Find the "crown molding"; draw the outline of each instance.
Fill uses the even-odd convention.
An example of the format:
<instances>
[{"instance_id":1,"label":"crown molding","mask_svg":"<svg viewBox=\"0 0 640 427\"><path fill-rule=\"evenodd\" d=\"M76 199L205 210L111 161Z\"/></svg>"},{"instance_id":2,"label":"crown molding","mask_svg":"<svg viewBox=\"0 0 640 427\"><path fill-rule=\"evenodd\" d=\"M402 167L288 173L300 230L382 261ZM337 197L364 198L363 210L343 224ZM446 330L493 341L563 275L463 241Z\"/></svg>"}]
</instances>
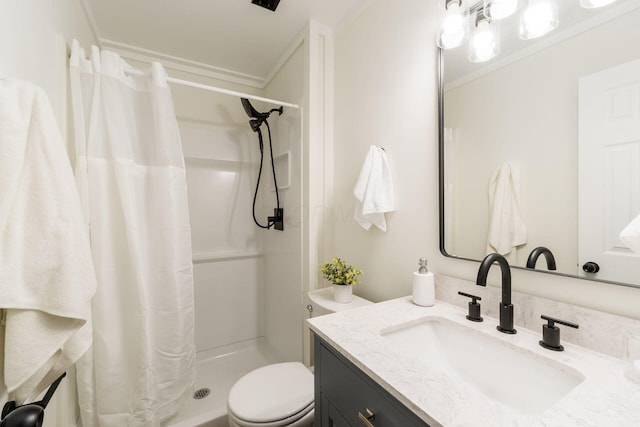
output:
<instances>
[{"instance_id":1,"label":"crown molding","mask_svg":"<svg viewBox=\"0 0 640 427\"><path fill-rule=\"evenodd\" d=\"M158 52L102 38L102 47L114 51L126 59L149 63L155 61L161 62L166 69L171 69L205 77L212 78L224 81L262 89L265 85L265 79L261 77L245 74L199 62Z\"/></svg>"},{"instance_id":2,"label":"crown molding","mask_svg":"<svg viewBox=\"0 0 640 427\"><path fill-rule=\"evenodd\" d=\"M263 80L263 88L267 86L273 79L282 68L289 59L295 52L300 45L303 44L306 38L307 30L308 26L297 34L293 41L287 48L274 65Z\"/></svg>"},{"instance_id":3,"label":"crown molding","mask_svg":"<svg viewBox=\"0 0 640 427\"><path fill-rule=\"evenodd\" d=\"M80 0L81 6L86 17L91 31L94 37L95 41L98 47L102 47L102 40L97 22L93 13L92 9L87 0Z\"/></svg>"},{"instance_id":4,"label":"crown molding","mask_svg":"<svg viewBox=\"0 0 640 427\"><path fill-rule=\"evenodd\" d=\"M350 24L358 18L375 0L360 0L352 7L334 27L333 34L338 35L346 29L350 27Z\"/></svg>"}]
</instances>

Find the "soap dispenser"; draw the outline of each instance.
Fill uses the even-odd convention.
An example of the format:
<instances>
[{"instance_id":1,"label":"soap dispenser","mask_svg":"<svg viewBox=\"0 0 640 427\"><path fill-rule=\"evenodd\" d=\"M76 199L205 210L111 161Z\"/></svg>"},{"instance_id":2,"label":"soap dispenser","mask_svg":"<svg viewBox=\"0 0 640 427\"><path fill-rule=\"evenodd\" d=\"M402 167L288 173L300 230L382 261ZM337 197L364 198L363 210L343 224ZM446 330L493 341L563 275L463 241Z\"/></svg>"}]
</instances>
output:
<instances>
[{"instance_id":1,"label":"soap dispenser","mask_svg":"<svg viewBox=\"0 0 640 427\"><path fill-rule=\"evenodd\" d=\"M435 292L434 277L433 273L429 272L427 268L427 262L426 258L419 258L419 270L413 273L413 303L420 306L433 306L435 302Z\"/></svg>"}]
</instances>

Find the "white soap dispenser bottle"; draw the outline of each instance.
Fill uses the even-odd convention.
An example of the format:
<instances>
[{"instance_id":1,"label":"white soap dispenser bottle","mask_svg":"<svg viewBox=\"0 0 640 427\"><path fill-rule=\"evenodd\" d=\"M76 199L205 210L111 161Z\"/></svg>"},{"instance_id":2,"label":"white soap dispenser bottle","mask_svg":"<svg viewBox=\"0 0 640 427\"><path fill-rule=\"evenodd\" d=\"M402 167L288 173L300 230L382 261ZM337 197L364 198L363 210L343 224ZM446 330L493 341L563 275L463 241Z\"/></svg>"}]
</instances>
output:
<instances>
[{"instance_id":1,"label":"white soap dispenser bottle","mask_svg":"<svg viewBox=\"0 0 640 427\"><path fill-rule=\"evenodd\" d=\"M413 303L420 306L433 306L435 302L435 292L434 277L433 273L429 272L427 268L427 260L424 258L419 258L419 270L413 273Z\"/></svg>"}]
</instances>

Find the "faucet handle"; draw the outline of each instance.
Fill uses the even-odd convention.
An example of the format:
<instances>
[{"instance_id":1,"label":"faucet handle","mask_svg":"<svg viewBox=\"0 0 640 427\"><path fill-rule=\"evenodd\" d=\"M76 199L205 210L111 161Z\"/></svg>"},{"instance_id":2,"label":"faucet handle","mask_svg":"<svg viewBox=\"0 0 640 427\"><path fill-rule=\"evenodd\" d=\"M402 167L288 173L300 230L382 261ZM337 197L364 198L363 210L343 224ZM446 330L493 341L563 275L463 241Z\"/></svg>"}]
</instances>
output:
<instances>
[{"instance_id":1,"label":"faucet handle","mask_svg":"<svg viewBox=\"0 0 640 427\"><path fill-rule=\"evenodd\" d=\"M579 328L578 324L544 315L541 315L542 320L547 320L548 324L542 326L543 339L539 343L541 346L550 350L559 351L563 351L564 347L560 343L560 329L554 324L556 323L575 328Z\"/></svg>"},{"instance_id":2,"label":"faucet handle","mask_svg":"<svg viewBox=\"0 0 640 427\"><path fill-rule=\"evenodd\" d=\"M462 292L459 291L458 294L473 299L468 304L468 314L466 317L468 320L476 322L481 322L484 320L481 316L481 305L477 301L481 300L481 297Z\"/></svg>"}]
</instances>

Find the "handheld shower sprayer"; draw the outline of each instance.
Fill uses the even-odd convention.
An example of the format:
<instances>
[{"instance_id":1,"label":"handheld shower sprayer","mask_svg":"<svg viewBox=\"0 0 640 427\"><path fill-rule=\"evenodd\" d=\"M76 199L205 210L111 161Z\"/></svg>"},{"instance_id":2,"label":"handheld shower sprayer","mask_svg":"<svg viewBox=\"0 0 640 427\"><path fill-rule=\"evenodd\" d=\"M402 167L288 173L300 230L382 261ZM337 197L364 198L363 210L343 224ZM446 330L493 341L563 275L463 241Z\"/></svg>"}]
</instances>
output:
<instances>
[{"instance_id":1,"label":"handheld shower sprayer","mask_svg":"<svg viewBox=\"0 0 640 427\"><path fill-rule=\"evenodd\" d=\"M253 107L249 100L245 98L241 98L241 100L244 110L251 120L250 119L250 124L251 128L254 132L258 132L259 129L263 122L265 122L273 112L278 112L281 116L283 113L283 107L276 108L272 109L267 112L260 113Z\"/></svg>"},{"instance_id":2,"label":"handheld shower sprayer","mask_svg":"<svg viewBox=\"0 0 640 427\"><path fill-rule=\"evenodd\" d=\"M249 123L252 130L258 134L260 153L260 160L259 171L253 201L253 217L254 221L258 227L266 229L274 228L277 230L284 230L284 220L283 209L280 208L278 187L276 178L275 167L271 135L269 124L267 120L273 112L278 112L281 116L283 113L283 107L276 108L272 109L267 112L258 112L251 104L249 100L245 98L241 98L242 105L246 113L250 118ZM261 178L264 155L264 149L263 138L261 128L262 124L266 125L268 131L271 162L276 198L277 206L274 210L274 216L268 216L267 221L267 225L260 224L256 217L255 210L256 201Z\"/></svg>"}]
</instances>

